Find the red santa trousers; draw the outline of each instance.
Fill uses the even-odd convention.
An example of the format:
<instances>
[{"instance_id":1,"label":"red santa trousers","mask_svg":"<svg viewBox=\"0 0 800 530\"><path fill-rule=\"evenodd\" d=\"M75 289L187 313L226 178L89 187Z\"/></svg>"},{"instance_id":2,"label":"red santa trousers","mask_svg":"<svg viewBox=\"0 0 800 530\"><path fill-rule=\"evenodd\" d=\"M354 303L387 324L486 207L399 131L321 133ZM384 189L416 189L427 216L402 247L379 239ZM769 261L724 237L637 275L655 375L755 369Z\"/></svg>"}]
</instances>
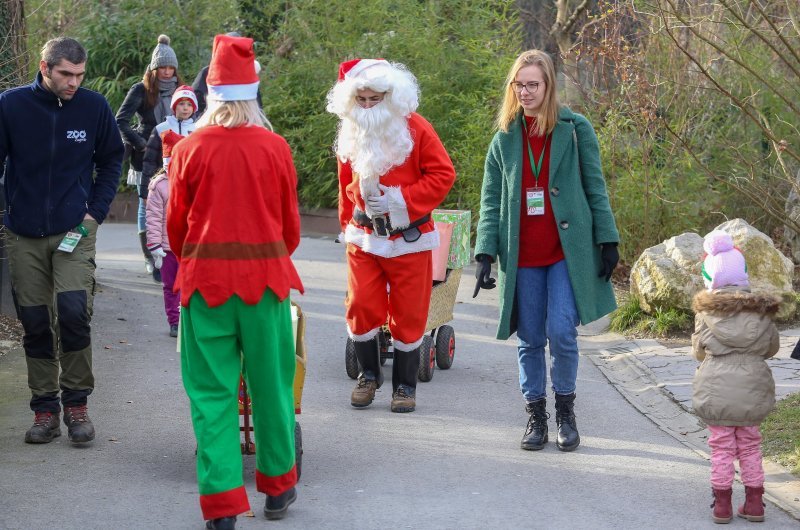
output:
<instances>
[{"instance_id":1,"label":"red santa trousers","mask_svg":"<svg viewBox=\"0 0 800 530\"><path fill-rule=\"evenodd\" d=\"M740 466L741 478L744 485L750 487L762 487L764 482L764 473L762 465L761 436L758 426L718 426L708 425L710 435L708 441L711 452L711 484L714 489L731 489L734 478L734 462L738 457Z\"/></svg>"},{"instance_id":2,"label":"red santa trousers","mask_svg":"<svg viewBox=\"0 0 800 530\"><path fill-rule=\"evenodd\" d=\"M348 275L348 291L346 301L346 319L349 329L355 340L362 336L366 338L388 321L388 327L397 349L410 350L404 345L412 345L421 339L426 327L432 286L432 254L430 250L386 258L367 253L355 245L347 244Z\"/></svg>"}]
</instances>

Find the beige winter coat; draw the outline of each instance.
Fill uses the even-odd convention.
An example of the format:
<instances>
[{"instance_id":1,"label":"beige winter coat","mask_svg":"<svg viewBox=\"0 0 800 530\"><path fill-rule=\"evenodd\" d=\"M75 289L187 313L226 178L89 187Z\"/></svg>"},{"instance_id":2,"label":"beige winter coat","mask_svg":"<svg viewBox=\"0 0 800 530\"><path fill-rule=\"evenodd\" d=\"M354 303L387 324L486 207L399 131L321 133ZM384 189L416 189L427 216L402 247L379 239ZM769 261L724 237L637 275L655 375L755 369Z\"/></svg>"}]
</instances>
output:
<instances>
[{"instance_id":1,"label":"beige winter coat","mask_svg":"<svg viewBox=\"0 0 800 530\"><path fill-rule=\"evenodd\" d=\"M775 354L779 348L779 335L772 319L778 308L779 300L772 296L731 289L719 289L714 291L703 291L696 295L693 302L695 314L695 332L692 336L693 355L702 362L696 372L693 383L693 407L696 414L709 425L734 426L759 425L775 405L775 386L771 371L765 360Z\"/></svg>"}]
</instances>

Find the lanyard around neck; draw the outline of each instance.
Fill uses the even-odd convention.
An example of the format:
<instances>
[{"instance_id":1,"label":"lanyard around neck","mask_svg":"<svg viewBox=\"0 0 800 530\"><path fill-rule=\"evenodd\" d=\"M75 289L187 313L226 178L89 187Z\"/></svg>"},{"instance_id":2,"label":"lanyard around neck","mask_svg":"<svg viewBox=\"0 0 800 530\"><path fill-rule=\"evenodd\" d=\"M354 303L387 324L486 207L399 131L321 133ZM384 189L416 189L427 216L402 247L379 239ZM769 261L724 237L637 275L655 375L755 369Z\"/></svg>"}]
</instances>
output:
<instances>
[{"instance_id":1,"label":"lanyard around neck","mask_svg":"<svg viewBox=\"0 0 800 530\"><path fill-rule=\"evenodd\" d=\"M526 139L527 150L531 167L533 173L535 178L535 186L538 187L538 180L543 162L544 156L546 150L547 140L549 136L549 132L545 137L545 140L538 162L534 164L534 158L532 149L530 143L530 137L526 125L524 115L521 118L521 125L525 139Z\"/></svg>"}]
</instances>

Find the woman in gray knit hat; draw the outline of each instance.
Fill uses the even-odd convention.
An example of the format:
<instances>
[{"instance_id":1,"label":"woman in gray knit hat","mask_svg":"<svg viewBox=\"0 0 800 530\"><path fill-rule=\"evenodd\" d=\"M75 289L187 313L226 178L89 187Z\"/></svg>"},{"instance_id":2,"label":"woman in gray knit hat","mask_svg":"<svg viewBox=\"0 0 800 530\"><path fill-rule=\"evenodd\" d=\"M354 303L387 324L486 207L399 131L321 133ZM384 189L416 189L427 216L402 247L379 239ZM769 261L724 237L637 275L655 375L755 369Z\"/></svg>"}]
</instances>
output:
<instances>
[{"instance_id":1,"label":"woman in gray knit hat","mask_svg":"<svg viewBox=\"0 0 800 530\"><path fill-rule=\"evenodd\" d=\"M170 104L171 98L177 87L184 83L178 72L178 62L176 54L170 44L170 37L162 34L158 39L142 81L135 84L131 87L116 115L116 120L130 157L130 167L127 184L136 184L139 194L138 231L147 271L153 274L154 280L160 283L161 279L159 271L153 267L153 261L146 246L145 211L144 207L147 196L148 183L141 180L142 163L147 141L154 127L172 113ZM134 115L139 123L135 126L131 126Z\"/></svg>"}]
</instances>

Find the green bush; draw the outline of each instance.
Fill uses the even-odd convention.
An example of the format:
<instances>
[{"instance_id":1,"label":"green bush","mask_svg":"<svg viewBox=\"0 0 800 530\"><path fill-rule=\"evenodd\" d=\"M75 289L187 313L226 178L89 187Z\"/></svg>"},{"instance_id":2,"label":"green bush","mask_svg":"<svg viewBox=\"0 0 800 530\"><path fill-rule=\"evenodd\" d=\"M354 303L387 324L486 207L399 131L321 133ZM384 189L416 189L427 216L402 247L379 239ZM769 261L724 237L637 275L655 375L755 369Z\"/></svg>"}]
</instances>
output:
<instances>
[{"instance_id":1,"label":"green bush","mask_svg":"<svg viewBox=\"0 0 800 530\"><path fill-rule=\"evenodd\" d=\"M610 330L619 333L630 335L641 335L651 337L664 337L677 332L685 332L690 330L693 322L693 314L676 308L662 309L656 309L652 316L641 309L638 298L630 295L610 316Z\"/></svg>"},{"instance_id":2,"label":"green bush","mask_svg":"<svg viewBox=\"0 0 800 530\"><path fill-rule=\"evenodd\" d=\"M306 206L336 207L338 182L332 146L336 132L337 118L325 111L325 96L335 81L340 61L358 57L380 57L405 64L419 80L422 95L419 111L437 130L455 165L458 180L443 206L478 211L484 159L492 133L492 122L505 74L517 52L518 34L512 28L505 2L494 0L479 3L451 0L421 3L415 0L350 3L340 0L324 3L311 0L297 0L285 13L265 48L271 52L261 56L269 79L264 87L265 111L279 134L285 136L292 147L298 172L300 201Z\"/></svg>"},{"instance_id":3,"label":"green bush","mask_svg":"<svg viewBox=\"0 0 800 530\"><path fill-rule=\"evenodd\" d=\"M235 24L236 16L235 0L193 0L177 2L164 2L157 5L143 0L121 0L117 2L78 0L67 0L62 3L63 11L41 9L28 16L27 23L31 29L27 47L37 56L31 63L32 76L38 66L38 51L48 39L61 34L69 35L82 43L88 52L87 71L83 86L102 93L115 111L121 104L129 88L142 78L160 33L168 35L179 61L179 71L185 82L190 84L199 70L208 63L214 34L226 31ZM53 34L52 27L60 26L61 30Z\"/></svg>"}]
</instances>

